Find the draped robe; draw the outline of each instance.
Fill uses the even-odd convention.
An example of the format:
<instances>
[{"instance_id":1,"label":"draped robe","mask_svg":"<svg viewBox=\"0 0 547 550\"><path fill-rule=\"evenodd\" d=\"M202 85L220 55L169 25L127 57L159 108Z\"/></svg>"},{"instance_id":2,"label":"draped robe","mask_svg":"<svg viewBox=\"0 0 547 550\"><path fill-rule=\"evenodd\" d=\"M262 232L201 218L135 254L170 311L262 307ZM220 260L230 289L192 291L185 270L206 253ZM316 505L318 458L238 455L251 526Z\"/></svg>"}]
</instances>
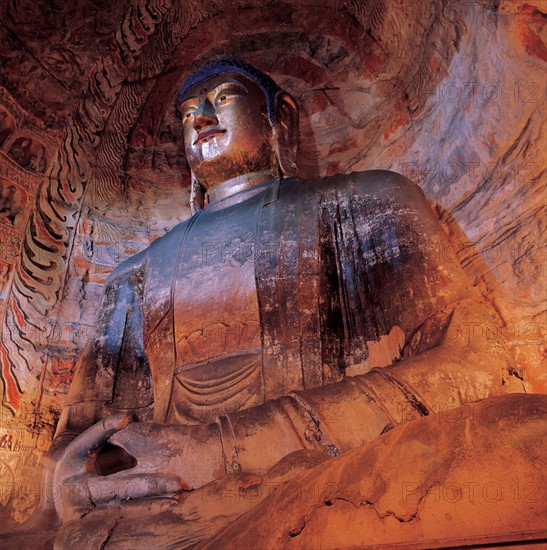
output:
<instances>
[{"instance_id":1,"label":"draped robe","mask_svg":"<svg viewBox=\"0 0 547 550\"><path fill-rule=\"evenodd\" d=\"M239 204L240 215L252 220L252 278L246 277L248 299L256 300L259 326L257 354L261 381L259 389L244 407L277 398L295 390L305 390L340 380L348 374L362 374L374 367L383 367L408 355L431 348L441 342L448 319L436 319L436 314L469 294L465 278L454 257L447 253L447 240L421 190L399 174L385 171L368 171L304 181L291 178L271 181ZM177 299L197 293L223 292L223 280L177 278L188 241L194 239L204 211L183 222L153 244L115 269L107 282L95 334L86 351L69 393L68 405L78 405L78 412L65 418L65 427L78 432L115 410L132 410L138 419L192 424L213 419L215 410L194 416L190 407L181 407L190 414L173 414L181 394L176 392L177 374L186 368L177 347ZM214 399L214 373L209 388ZM182 294L179 285L190 285ZM207 371L207 361L199 367Z\"/></svg>"}]
</instances>

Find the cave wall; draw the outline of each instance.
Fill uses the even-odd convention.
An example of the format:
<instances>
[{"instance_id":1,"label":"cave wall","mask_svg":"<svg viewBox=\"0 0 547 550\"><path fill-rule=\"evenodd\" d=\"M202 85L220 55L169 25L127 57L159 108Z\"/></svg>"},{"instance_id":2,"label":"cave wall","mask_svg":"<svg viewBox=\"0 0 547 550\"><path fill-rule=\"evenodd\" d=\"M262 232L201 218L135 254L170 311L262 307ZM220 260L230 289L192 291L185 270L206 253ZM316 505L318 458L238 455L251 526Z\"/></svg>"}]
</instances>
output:
<instances>
[{"instance_id":1,"label":"cave wall","mask_svg":"<svg viewBox=\"0 0 547 550\"><path fill-rule=\"evenodd\" d=\"M544 5L541 1L335 1L270 3L261 1L219 2L128 0L111 3L80 0L66 5L37 1L8 2L1 6L0 141L0 313L2 336L0 347L2 400L0 434L1 504L8 522L26 518L39 498L39 466L49 443L73 373L91 332L104 282L113 267L189 216L188 172L181 149L175 99L182 80L200 61L215 53L233 52L260 66L296 97L301 107L301 149L298 160L301 178L382 167L400 172L421 186L454 242L454 251L438 250L462 264L498 316L492 326L461 326L479 338L504 337L515 356L514 375L527 391L545 392L547 377L542 365L545 336L545 64L547 57Z\"/></svg>"}]
</instances>

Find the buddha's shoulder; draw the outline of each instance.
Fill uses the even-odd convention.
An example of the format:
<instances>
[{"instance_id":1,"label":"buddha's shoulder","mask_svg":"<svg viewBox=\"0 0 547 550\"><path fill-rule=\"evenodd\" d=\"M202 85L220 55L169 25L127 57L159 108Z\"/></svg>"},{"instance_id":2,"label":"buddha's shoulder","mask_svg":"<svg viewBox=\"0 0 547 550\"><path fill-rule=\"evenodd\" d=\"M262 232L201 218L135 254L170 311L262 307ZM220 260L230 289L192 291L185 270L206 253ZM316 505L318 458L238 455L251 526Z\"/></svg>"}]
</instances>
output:
<instances>
[{"instance_id":1,"label":"buddha's shoulder","mask_svg":"<svg viewBox=\"0 0 547 550\"><path fill-rule=\"evenodd\" d=\"M341 192L346 190L350 192L376 193L385 193L391 191L412 191L418 189L410 180L399 173L387 170L368 170L366 171L358 171L345 174L337 174L307 181L309 187L323 190L332 189Z\"/></svg>"},{"instance_id":2,"label":"buddha's shoulder","mask_svg":"<svg viewBox=\"0 0 547 550\"><path fill-rule=\"evenodd\" d=\"M354 189L358 189L364 192L381 192L393 189L398 191L417 188L410 180L399 173L387 170L368 170L366 171L358 171L343 175L339 175L341 184Z\"/></svg>"},{"instance_id":3,"label":"buddha's shoulder","mask_svg":"<svg viewBox=\"0 0 547 550\"><path fill-rule=\"evenodd\" d=\"M158 255L165 257L172 257L176 255L183 235L189 223L191 222L192 218L189 218L179 223L171 230L162 236L158 238L145 250L147 257L154 257Z\"/></svg>"},{"instance_id":4,"label":"buddha's shoulder","mask_svg":"<svg viewBox=\"0 0 547 550\"><path fill-rule=\"evenodd\" d=\"M119 282L136 276L144 270L147 264L163 265L167 263L170 258L174 258L177 253L182 235L189 220L185 220L177 225L166 234L159 237L146 248L140 252L130 257L117 266L112 272L109 277L110 282L114 281Z\"/></svg>"},{"instance_id":5,"label":"buddha's shoulder","mask_svg":"<svg viewBox=\"0 0 547 550\"><path fill-rule=\"evenodd\" d=\"M309 180L293 180L288 183L293 192L303 195L319 194L326 197L333 193L339 198L346 196L355 198L361 197L366 201L372 200L383 203L387 202L402 205L425 201L423 193L420 188L407 178L396 172L385 170L356 171L348 174L337 174Z\"/></svg>"}]
</instances>

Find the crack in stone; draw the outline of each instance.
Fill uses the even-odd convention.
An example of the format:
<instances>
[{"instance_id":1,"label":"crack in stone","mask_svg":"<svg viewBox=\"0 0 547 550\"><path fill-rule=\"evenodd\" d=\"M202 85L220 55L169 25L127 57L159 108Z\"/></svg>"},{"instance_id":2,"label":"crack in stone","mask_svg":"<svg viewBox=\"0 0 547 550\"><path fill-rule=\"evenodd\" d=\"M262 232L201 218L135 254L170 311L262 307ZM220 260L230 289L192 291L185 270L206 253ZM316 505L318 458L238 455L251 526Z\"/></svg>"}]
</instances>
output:
<instances>
[{"instance_id":1,"label":"crack in stone","mask_svg":"<svg viewBox=\"0 0 547 550\"><path fill-rule=\"evenodd\" d=\"M115 528L118 524L118 523L117 519L114 524L109 530L104 541L102 542L100 548L99 546L99 550L104 550L106 547L114 532Z\"/></svg>"},{"instance_id":2,"label":"crack in stone","mask_svg":"<svg viewBox=\"0 0 547 550\"><path fill-rule=\"evenodd\" d=\"M86 493L85 497L87 498L88 502L93 508L93 510L86 511L86 512L82 514L82 517L85 517L90 513L97 508L98 504L94 502L92 490L89 486L89 481L90 480L86 479L81 481L81 483ZM75 482L78 483L78 481Z\"/></svg>"},{"instance_id":3,"label":"crack in stone","mask_svg":"<svg viewBox=\"0 0 547 550\"><path fill-rule=\"evenodd\" d=\"M314 506L302 520L298 526L290 530L288 534L292 538L299 536L313 517L316 512L325 506L332 507L335 501L340 501L345 502L357 509L366 506L371 508L379 519L383 520L391 516L401 523L411 523L418 515L420 506L427 496L432 486L431 484L424 493L418 500L416 504L416 510L412 514L405 516L399 516L393 510L388 510L382 514L376 507L373 501L365 499L356 504L352 500L341 497L326 498L321 505Z\"/></svg>"}]
</instances>

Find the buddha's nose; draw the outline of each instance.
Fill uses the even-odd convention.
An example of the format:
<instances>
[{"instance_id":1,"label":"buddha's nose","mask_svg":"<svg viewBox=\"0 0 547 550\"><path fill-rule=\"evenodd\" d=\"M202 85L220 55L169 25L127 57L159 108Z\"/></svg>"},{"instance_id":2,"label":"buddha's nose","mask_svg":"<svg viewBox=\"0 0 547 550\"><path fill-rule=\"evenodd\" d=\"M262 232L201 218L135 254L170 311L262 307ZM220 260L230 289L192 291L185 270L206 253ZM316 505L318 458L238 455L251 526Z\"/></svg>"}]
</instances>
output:
<instances>
[{"instance_id":1,"label":"buddha's nose","mask_svg":"<svg viewBox=\"0 0 547 550\"><path fill-rule=\"evenodd\" d=\"M208 126L218 125L218 122L213 105L205 98L200 104L197 109L194 113L194 122L193 126L195 130L199 132L199 131Z\"/></svg>"}]
</instances>

